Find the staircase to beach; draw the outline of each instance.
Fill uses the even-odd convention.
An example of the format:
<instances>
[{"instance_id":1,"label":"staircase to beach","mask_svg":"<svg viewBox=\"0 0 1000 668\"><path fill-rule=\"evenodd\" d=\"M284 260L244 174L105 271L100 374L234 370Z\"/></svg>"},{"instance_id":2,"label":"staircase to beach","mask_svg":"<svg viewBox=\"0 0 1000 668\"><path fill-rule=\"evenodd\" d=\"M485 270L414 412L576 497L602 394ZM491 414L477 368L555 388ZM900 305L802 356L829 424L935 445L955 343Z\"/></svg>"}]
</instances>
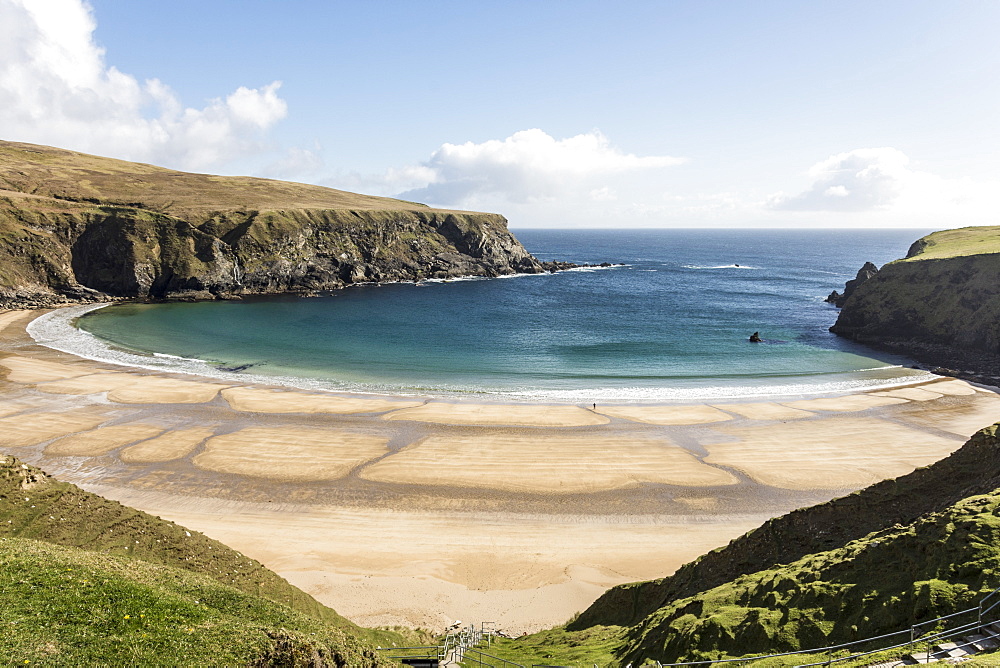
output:
<instances>
[{"instance_id":1,"label":"staircase to beach","mask_svg":"<svg viewBox=\"0 0 1000 668\"><path fill-rule=\"evenodd\" d=\"M940 661L957 660L962 661L978 653L993 651L1000 648L1000 621L977 628L975 631L949 641L932 645L923 651L913 652L903 655L900 659L870 665L869 668L894 668L898 666L924 664Z\"/></svg>"}]
</instances>

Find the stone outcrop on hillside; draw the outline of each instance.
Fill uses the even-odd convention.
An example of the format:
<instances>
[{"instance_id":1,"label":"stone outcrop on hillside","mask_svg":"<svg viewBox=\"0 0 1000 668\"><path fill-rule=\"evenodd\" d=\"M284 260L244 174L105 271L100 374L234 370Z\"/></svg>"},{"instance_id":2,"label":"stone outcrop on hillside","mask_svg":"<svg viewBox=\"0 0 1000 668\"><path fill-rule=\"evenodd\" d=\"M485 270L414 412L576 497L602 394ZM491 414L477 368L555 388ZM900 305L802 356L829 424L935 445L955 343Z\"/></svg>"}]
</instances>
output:
<instances>
[{"instance_id":1,"label":"stone outcrop on hillside","mask_svg":"<svg viewBox=\"0 0 1000 668\"><path fill-rule=\"evenodd\" d=\"M872 262L866 262L864 266L859 270L855 278L846 282L844 293L842 294L835 290L827 297L825 301L833 304L838 307L842 307L848 298L852 295L859 285L875 276L878 272L878 268Z\"/></svg>"},{"instance_id":2,"label":"stone outcrop on hillside","mask_svg":"<svg viewBox=\"0 0 1000 668\"><path fill-rule=\"evenodd\" d=\"M48 305L55 302L117 298L226 298L252 294L307 293L336 289L355 283L543 272L550 269L531 256L509 231L502 215L440 210L410 202L359 195L320 187L257 179L191 174L31 145L0 141L0 306Z\"/></svg>"}]
</instances>

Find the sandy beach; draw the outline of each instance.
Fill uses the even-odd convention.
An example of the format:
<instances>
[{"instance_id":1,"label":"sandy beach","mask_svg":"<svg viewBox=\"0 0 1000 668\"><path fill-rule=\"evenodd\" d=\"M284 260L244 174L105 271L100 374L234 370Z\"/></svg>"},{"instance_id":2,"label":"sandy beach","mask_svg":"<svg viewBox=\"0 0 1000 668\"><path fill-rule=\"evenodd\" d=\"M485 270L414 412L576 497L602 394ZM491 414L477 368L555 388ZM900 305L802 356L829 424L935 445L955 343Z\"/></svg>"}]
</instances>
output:
<instances>
[{"instance_id":1,"label":"sandy beach","mask_svg":"<svg viewBox=\"0 0 1000 668\"><path fill-rule=\"evenodd\" d=\"M258 560L359 624L441 627L452 622L493 622L515 634L564 622L613 584L669 575L676 567L773 517L927 465L954 451L975 431L1000 419L1000 396L992 389L942 377L903 388L847 395L667 406L515 405L334 394L249 385L236 373L224 381L130 369L80 359L39 346L26 334L25 325L43 312L0 312L0 448L69 482L205 533Z\"/></svg>"}]
</instances>

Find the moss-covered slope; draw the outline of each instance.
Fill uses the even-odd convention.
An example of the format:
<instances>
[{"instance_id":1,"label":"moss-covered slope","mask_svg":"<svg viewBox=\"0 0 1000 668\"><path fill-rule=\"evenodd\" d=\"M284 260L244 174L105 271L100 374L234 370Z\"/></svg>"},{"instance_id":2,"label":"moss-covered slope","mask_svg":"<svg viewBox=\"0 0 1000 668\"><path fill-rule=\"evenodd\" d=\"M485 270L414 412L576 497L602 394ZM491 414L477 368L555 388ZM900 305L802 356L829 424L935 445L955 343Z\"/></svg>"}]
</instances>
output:
<instances>
[{"instance_id":1,"label":"moss-covered slope","mask_svg":"<svg viewBox=\"0 0 1000 668\"><path fill-rule=\"evenodd\" d=\"M1000 583L1000 490L989 494L970 497L940 512L927 515L906 526L893 526L832 550L809 555L789 564L747 575L691 597L676 600L653 613L630 631L619 656L628 661L693 659L783 652L841 643L903 629L916 621L930 619L974 606L976 600Z\"/></svg>"},{"instance_id":2,"label":"moss-covered slope","mask_svg":"<svg viewBox=\"0 0 1000 668\"><path fill-rule=\"evenodd\" d=\"M915 242L906 258L885 265L874 277L860 285L845 303L832 331L840 335L871 344L909 346L918 352L921 345L985 353L989 355L1000 355L1000 227L974 227L933 233Z\"/></svg>"},{"instance_id":3,"label":"moss-covered slope","mask_svg":"<svg viewBox=\"0 0 1000 668\"><path fill-rule=\"evenodd\" d=\"M206 575L126 557L114 556L27 539L0 537L0 654L8 665L95 666L391 666L397 664L381 658L372 646L332 625L272 601L224 584Z\"/></svg>"},{"instance_id":4,"label":"moss-covered slope","mask_svg":"<svg viewBox=\"0 0 1000 668\"><path fill-rule=\"evenodd\" d=\"M350 193L323 187L254 178L192 174L42 146L0 141L0 301L9 305L65 299L204 297L327 290L358 282L409 280L466 275L490 276L544 270L506 229L506 220L498 215L433 209L417 203Z\"/></svg>"},{"instance_id":5,"label":"moss-covered slope","mask_svg":"<svg viewBox=\"0 0 1000 668\"><path fill-rule=\"evenodd\" d=\"M202 534L85 491L71 484L54 479L35 467L23 463L13 457L0 455L0 537L27 539L84 550L98 555L145 562L153 565L174 568L213 580L248 596L266 599L319 622L370 642L386 645L404 642L397 634L361 628L320 603L259 563Z\"/></svg>"}]
</instances>

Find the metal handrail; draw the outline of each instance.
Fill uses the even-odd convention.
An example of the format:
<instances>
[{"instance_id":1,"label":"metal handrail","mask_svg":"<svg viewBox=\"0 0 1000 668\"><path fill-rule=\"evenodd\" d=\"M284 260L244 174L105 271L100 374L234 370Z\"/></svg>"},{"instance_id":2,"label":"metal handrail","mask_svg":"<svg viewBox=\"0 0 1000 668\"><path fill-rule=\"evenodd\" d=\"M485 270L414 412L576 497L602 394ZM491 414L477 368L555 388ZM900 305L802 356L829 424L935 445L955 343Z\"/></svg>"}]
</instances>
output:
<instances>
[{"instance_id":1,"label":"metal handrail","mask_svg":"<svg viewBox=\"0 0 1000 668\"><path fill-rule=\"evenodd\" d=\"M911 645L915 639L912 634L914 629L964 614L975 612L979 612L979 621L970 625L966 625L950 630L953 632L967 627L974 628L981 628L987 625L982 623L982 616L1000 605L1000 599L984 611L981 605L994 596L1000 594L1000 586L985 595L976 607L970 608L921 622L913 624L907 629L830 646L748 657L659 664L665 668L681 666L700 666L721 663L748 662L794 655L799 654L812 654L837 650L864 643L872 642L909 632L911 636L910 641L860 654L858 656L895 649ZM804 666L827 665L836 662L846 660L850 657L844 657L811 664L800 664ZM942 634L936 634L923 639L927 641Z\"/></svg>"},{"instance_id":2,"label":"metal handrail","mask_svg":"<svg viewBox=\"0 0 1000 668\"><path fill-rule=\"evenodd\" d=\"M976 606L912 624L906 629L829 646L747 657L707 660L661 664L657 662L658 666L674 668L681 666L703 666L718 663L742 663L802 654L807 655L825 652L829 653L865 643L869 643L909 633L911 638L905 642L837 658L829 657L824 661L799 665L795 668L804 668L813 666L828 665L877 653L913 646L917 639L928 647L928 653L932 642L953 638L968 631L981 629L994 622L982 623L983 616L1000 606L1000 599L985 609L984 604L1000 594L1000 586L982 597ZM409 648L379 648L383 651L435 650L439 658L444 659L452 650L458 654L457 659L461 661L465 652L473 652L479 656L478 662L482 665L481 656L501 662L503 666L525 667L520 664L482 652L474 647L483 641L484 636L492 641L493 629L486 630L485 622L479 631L472 625L455 633L449 633L440 646L421 646ZM978 612L978 620L922 637L917 631L924 627L973 612ZM407 658L391 656L386 658Z\"/></svg>"},{"instance_id":3,"label":"metal handrail","mask_svg":"<svg viewBox=\"0 0 1000 668\"><path fill-rule=\"evenodd\" d=\"M480 666L486 665L494 668L497 666L511 666L517 668L527 668L524 665L495 656L474 648L469 648L465 651L478 655L475 659ZM501 662L498 664L491 663L485 664L481 661L484 656L488 659Z\"/></svg>"},{"instance_id":4,"label":"metal handrail","mask_svg":"<svg viewBox=\"0 0 1000 668\"><path fill-rule=\"evenodd\" d=\"M794 668L805 668L811 666L830 665L830 664L854 659L869 655L907 647L913 648L915 639L896 645L878 648L864 652L837 658L829 658L824 661L806 664L799 664ZM921 642L929 646L931 642L947 638L951 638L970 630L982 628L988 624L970 623L947 631L921 638Z\"/></svg>"}]
</instances>

